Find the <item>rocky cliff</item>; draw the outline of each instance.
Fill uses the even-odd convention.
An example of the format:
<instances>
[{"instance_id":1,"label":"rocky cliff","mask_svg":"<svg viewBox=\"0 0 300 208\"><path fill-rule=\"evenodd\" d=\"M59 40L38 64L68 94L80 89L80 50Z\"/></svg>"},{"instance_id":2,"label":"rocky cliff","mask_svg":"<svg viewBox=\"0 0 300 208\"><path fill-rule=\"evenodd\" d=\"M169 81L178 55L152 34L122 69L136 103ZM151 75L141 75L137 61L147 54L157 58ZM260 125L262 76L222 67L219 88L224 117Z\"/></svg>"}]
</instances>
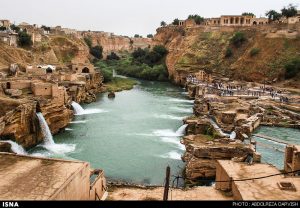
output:
<instances>
[{"instance_id":1,"label":"rocky cliff","mask_svg":"<svg viewBox=\"0 0 300 208\"><path fill-rule=\"evenodd\" d=\"M108 55L111 52L119 52L128 51L130 52L140 47L141 48L145 48L150 47L154 44L151 38L131 38L123 36L119 36L111 34L109 34L101 32L89 32L91 33L87 33L83 36L88 37L92 38L92 45L101 45L103 48L103 52L104 56Z\"/></svg>"},{"instance_id":2,"label":"rocky cliff","mask_svg":"<svg viewBox=\"0 0 300 208\"><path fill-rule=\"evenodd\" d=\"M165 45L169 51L166 61L170 76L176 83L181 83L183 79L188 73L203 70L217 76L224 76L236 79L248 81L255 81L262 82L265 78L270 81L283 79L284 67L288 60L299 56L300 41L299 36L299 25L295 28L288 28L287 25L270 25L269 26L247 27L241 28L197 26L198 27L188 28L173 26L164 27L157 29L157 33L154 38L155 43ZM240 47L236 47L231 43L231 39L237 31L241 31L245 34L246 40ZM226 51L229 47L233 54L229 57L225 57ZM297 79L299 82L299 77L292 83L297 86ZM258 51L256 54L250 53L254 49Z\"/></svg>"}]
</instances>

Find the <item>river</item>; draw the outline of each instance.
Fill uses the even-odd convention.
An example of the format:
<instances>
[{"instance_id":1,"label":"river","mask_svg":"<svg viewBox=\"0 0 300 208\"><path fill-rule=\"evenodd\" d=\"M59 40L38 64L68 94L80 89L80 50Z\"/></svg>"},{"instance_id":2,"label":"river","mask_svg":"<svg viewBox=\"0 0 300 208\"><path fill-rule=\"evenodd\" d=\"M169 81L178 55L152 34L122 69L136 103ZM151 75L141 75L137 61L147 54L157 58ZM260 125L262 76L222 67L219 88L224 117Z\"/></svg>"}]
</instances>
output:
<instances>
[{"instance_id":1,"label":"river","mask_svg":"<svg viewBox=\"0 0 300 208\"><path fill-rule=\"evenodd\" d=\"M60 150L52 152L40 146L31 150L31 154L44 155L51 157L70 159L76 159L90 162L93 168L100 168L104 170L107 178L115 180L120 180L137 184L152 185L162 185L164 181L166 167L170 164L171 170L171 175L180 175L185 164L181 161L181 156L184 152L184 146L180 144L180 138L184 127L180 128L183 124L182 119L192 114L193 101L187 99L187 96L184 90L169 83L154 82L146 81L141 81L131 90L116 93L115 99L111 99L107 98L107 94L99 94L96 102L81 106L86 110L80 115L76 115L74 119L69 125L64 132L54 136L55 144L61 144Z\"/></svg>"}]
</instances>

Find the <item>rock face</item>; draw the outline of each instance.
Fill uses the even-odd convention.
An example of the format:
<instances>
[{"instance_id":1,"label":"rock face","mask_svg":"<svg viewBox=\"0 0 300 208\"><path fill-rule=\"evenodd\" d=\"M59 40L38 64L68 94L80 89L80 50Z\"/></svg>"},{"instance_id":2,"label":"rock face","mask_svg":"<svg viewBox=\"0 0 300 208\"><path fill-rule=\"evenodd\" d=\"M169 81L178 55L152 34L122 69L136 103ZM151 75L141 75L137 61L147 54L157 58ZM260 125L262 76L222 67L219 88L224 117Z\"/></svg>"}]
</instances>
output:
<instances>
[{"instance_id":1,"label":"rock face","mask_svg":"<svg viewBox=\"0 0 300 208\"><path fill-rule=\"evenodd\" d=\"M284 31L289 31L286 25L279 26L277 25L270 25L263 27L255 27L247 28L221 27L199 26L188 28L176 26L170 26L158 28L154 40L158 44L164 44L169 51L166 60L166 64L171 78L176 84L185 85L185 78L189 73L196 72L203 70L217 76L223 76L230 77L237 80L256 81L263 81L265 78L271 81L275 79L284 79L283 75L284 63L286 63L286 54L293 54L300 46L300 41L286 37L278 37L275 44L273 39L268 36L275 28L276 32L279 28ZM237 31L241 31L245 34L247 41L241 47L237 48L232 45L230 41L233 36ZM254 48L259 48L260 51L255 58L250 56L250 51ZM232 56L228 58L225 57L226 48L231 48L233 52ZM299 76L293 83L294 85L299 87ZM265 77L264 74L269 74L272 70L272 76ZM289 48L284 46L289 44Z\"/></svg>"},{"instance_id":2,"label":"rock face","mask_svg":"<svg viewBox=\"0 0 300 208\"><path fill-rule=\"evenodd\" d=\"M93 46L94 45L101 45L103 48L104 57L105 56L112 52L128 51L130 52L138 48L147 48L152 46L153 42L151 38L131 38L122 36L118 36L110 33L100 32L88 32L83 35L86 37L91 37Z\"/></svg>"},{"instance_id":3,"label":"rock face","mask_svg":"<svg viewBox=\"0 0 300 208\"><path fill-rule=\"evenodd\" d=\"M213 139L205 135L197 134L199 135L193 135L187 136L183 138L182 142L186 147L186 151L182 159L186 162L186 166L185 175L188 182L194 182L198 179L203 178L209 178L214 179L216 172L216 160L221 159L243 158L245 159L248 154L253 154L254 150L251 145L244 145L239 141L231 141L227 139Z\"/></svg>"},{"instance_id":4,"label":"rock face","mask_svg":"<svg viewBox=\"0 0 300 208\"><path fill-rule=\"evenodd\" d=\"M0 152L4 152L13 153L11 149L11 144L10 144L6 142L0 142Z\"/></svg>"},{"instance_id":5,"label":"rock face","mask_svg":"<svg viewBox=\"0 0 300 208\"><path fill-rule=\"evenodd\" d=\"M38 121L35 114L36 112L36 102L31 100L17 100L6 98L0 98L0 105L6 107L1 111L0 126L1 126L0 133L1 138L5 140L10 140L15 141L19 144L26 148L32 147L41 142L42 142L42 138L39 132L39 128Z\"/></svg>"}]
</instances>

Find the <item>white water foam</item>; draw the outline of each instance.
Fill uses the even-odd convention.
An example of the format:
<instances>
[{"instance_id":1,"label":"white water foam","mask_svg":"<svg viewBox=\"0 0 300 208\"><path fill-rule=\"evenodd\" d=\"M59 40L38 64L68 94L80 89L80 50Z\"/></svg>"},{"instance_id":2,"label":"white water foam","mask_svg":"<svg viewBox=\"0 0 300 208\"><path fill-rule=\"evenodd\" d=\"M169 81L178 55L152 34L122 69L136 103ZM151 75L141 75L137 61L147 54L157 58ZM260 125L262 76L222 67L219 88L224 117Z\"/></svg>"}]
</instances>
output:
<instances>
[{"instance_id":1,"label":"white water foam","mask_svg":"<svg viewBox=\"0 0 300 208\"><path fill-rule=\"evenodd\" d=\"M69 128L65 128L66 131L73 131L73 129Z\"/></svg>"},{"instance_id":2,"label":"white water foam","mask_svg":"<svg viewBox=\"0 0 300 208\"><path fill-rule=\"evenodd\" d=\"M174 115L159 114L154 114L154 117L156 118L165 119L178 120L182 120L186 117L172 116Z\"/></svg>"},{"instance_id":3,"label":"white water foam","mask_svg":"<svg viewBox=\"0 0 300 208\"><path fill-rule=\"evenodd\" d=\"M169 152L160 156L160 157L165 158L167 158L175 160L181 160L181 154L175 151L170 151L172 152Z\"/></svg>"},{"instance_id":4,"label":"white water foam","mask_svg":"<svg viewBox=\"0 0 300 208\"><path fill-rule=\"evenodd\" d=\"M190 107L185 108L181 107L171 107L169 108L178 112L189 113L193 113L193 109Z\"/></svg>"},{"instance_id":5,"label":"white water foam","mask_svg":"<svg viewBox=\"0 0 300 208\"><path fill-rule=\"evenodd\" d=\"M84 109L80 106L81 105L73 101L71 104L74 110L76 116L77 115L81 115L94 114L107 112L109 112L101 109Z\"/></svg>"},{"instance_id":6,"label":"white water foam","mask_svg":"<svg viewBox=\"0 0 300 208\"><path fill-rule=\"evenodd\" d=\"M54 140L48 125L42 113L37 113L37 114L44 139L44 143L41 146L53 153L58 154L63 154L67 153L72 152L75 150L76 146L75 144L55 144Z\"/></svg>"},{"instance_id":7,"label":"white water foam","mask_svg":"<svg viewBox=\"0 0 300 208\"><path fill-rule=\"evenodd\" d=\"M185 146L182 144L181 144L179 139L178 138L170 137L161 137L161 141L165 142L166 143L176 144L177 145L179 149L184 150L185 150Z\"/></svg>"},{"instance_id":8,"label":"white water foam","mask_svg":"<svg viewBox=\"0 0 300 208\"><path fill-rule=\"evenodd\" d=\"M85 123L89 120L80 120L78 121L73 121L69 122L72 124L76 124Z\"/></svg>"},{"instance_id":9,"label":"white water foam","mask_svg":"<svg viewBox=\"0 0 300 208\"><path fill-rule=\"evenodd\" d=\"M11 150L15 153L21 155L27 155L27 153L25 149L20 145L15 142L14 142L10 140L6 140L2 141L1 139L1 142L5 142L11 144Z\"/></svg>"},{"instance_id":10,"label":"white water foam","mask_svg":"<svg viewBox=\"0 0 300 208\"><path fill-rule=\"evenodd\" d=\"M183 99L171 98L173 99L169 99L169 101L174 102L178 102L181 103L179 102L186 103L194 103L194 100L187 100Z\"/></svg>"}]
</instances>

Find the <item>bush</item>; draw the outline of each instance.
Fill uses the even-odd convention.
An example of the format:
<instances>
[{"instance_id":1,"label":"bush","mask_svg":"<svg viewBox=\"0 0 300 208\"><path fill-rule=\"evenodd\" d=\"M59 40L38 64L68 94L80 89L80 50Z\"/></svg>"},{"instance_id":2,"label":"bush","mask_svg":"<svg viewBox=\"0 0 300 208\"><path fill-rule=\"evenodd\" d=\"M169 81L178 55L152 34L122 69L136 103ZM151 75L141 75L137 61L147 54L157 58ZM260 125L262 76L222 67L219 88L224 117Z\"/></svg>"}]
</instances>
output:
<instances>
[{"instance_id":1,"label":"bush","mask_svg":"<svg viewBox=\"0 0 300 208\"><path fill-rule=\"evenodd\" d=\"M107 60L120 60L120 58L115 52L111 52L111 54L107 56Z\"/></svg>"},{"instance_id":2,"label":"bush","mask_svg":"<svg viewBox=\"0 0 300 208\"><path fill-rule=\"evenodd\" d=\"M161 55L162 56L163 56L167 55L168 51L163 45L157 45L153 47L153 51L154 51Z\"/></svg>"},{"instance_id":3,"label":"bush","mask_svg":"<svg viewBox=\"0 0 300 208\"><path fill-rule=\"evenodd\" d=\"M84 40L87 45L91 50L92 47L92 41L91 37L84 37Z\"/></svg>"},{"instance_id":4,"label":"bush","mask_svg":"<svg viewBox=\"0 0 300 208\"><path fill-rule=\"evenodd\" d=\"M236 32L232 38L231 37L231 42L234 46L239 47L247 40L244 33L242 32Z\"/></svg>"},{"instance_id":5,"label":"bush","mask_svg":"<svg viewBox=\"0 0 300 208\"><path fill-rule=\"evenodd\" d=\"M179 25L179 19L177 18L173 20L172 24L175 25Z\"/></svg>"},{"instance_id":6,"label":"bush","mask_svg":"<svg viewBox=\"0 0 300 208\"><path fill-rule=\"evenodd\" d=\"M31 35L30 35L25 32L19 32L18 35L18 45L22 47L30 47L33 43L31 39Z\"/></svg>"},{"instance_id":7,"label":"bush","mask_svg":"<svg viewBox=\"0 0 300 208\"><path fill-rule=\"evenodd\" d=\"M290 79L296 76L300 71L300 58L296 58L291 60L285 65L285 77L286 79Z\"/></svg>"},{"instance_id":8,"label":"bush","mask_svg":"<svg viewBox=\"0 0 300 208\"><path fill-rule=\"evenodd\" d=\"M233 52L231 48L227 48L225 53L225 57L228 58L232 56L233 54Z\"/></svg>"},{"instance_id":9,"label":"bush","mask_svg":"<svg viewBox=\"0 0 300 208\"><path fill-rule=\"evenodd\" d=\"M148 34L147 37L148 38L153 38L153 35L152 34Z\"/></svg>"},{"instance_id":10,"label":"bush","mask_svg":"<svg viewBox=\"0 0 300 208\"><path fill-rule=\"evenodd\" d=\"M256 55L260 52L260 49L258 48L252 48L250 52L250 56L252 57Z\"/></svg>"},{"instance_id":11,"label":"bush","mask_svg":"<svg viewBox=\"0 0 300 208\"><path fill-rule=\"evenodd\" d=\"M94 56L94 57L98 59L102 59L103 55L102 54L103 50L102 46L97 45L97 46L92 47L90 50L90 54Z\"/></svg>"},{"instance_id":12,"label":"bush","mask_svg":"<svg viewBox=\"0 0 300 208\"><path fill-rule=\"evenodd\" d=\"M100 68L101 71L104 78L104 82L106 83L112 81L113 77L113 73L111 68Z\"/></svg>"}]
</instances>

